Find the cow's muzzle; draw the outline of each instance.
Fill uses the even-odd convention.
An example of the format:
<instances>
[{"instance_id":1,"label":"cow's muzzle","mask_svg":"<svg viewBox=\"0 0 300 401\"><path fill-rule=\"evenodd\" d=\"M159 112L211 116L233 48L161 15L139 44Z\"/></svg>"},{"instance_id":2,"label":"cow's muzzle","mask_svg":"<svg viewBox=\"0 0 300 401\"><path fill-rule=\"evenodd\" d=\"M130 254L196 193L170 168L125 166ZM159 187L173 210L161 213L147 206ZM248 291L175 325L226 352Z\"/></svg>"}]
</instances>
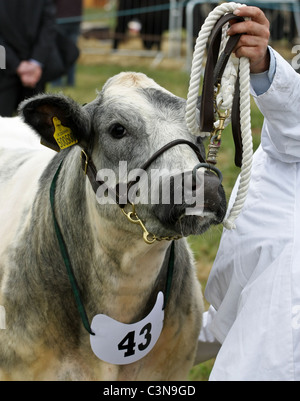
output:
<instances>
[{"instance_id":1,"label":"cow's muzzle","mask_svg":"<svg viewBox=\"0 0 300 401\"><path fill-rule=\"evenodd\" d=\"M153 213L160 221L164 227L183 236L194 235L203 233L211 224L218 224L222 222L225 216L226 210L226 199L222 184L222 174L218 169L206 163L200 163L190 173L183 173L178 177L172 177L171 181L178 184L170 185L170 203L161 203L153 208ZM182 198L182 202L177 201Z\"/></svg>"}]
</instances>

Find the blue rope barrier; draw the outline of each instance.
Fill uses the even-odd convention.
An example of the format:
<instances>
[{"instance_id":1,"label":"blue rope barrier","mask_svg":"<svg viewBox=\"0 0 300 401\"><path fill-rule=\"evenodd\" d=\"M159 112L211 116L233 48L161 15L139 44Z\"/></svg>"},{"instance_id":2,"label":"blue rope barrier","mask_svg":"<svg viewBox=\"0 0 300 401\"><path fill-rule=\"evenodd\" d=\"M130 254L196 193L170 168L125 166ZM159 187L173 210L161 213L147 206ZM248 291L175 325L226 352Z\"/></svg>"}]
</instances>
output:
<instances>
[{"instance_id":1,"label":"blue rope barrier","mask_svg":"<svg viewBox=\"0 0 300 401\"><path fill-rule=\"evenodd\" d=\"M102 19L116 18L121 17L138 15L144 13L158 12L165 11L172 9L173 7L171 3L167 3L169 4L164 4L152 6L142 7L133 9L116 11L111 11L104 14L104 13L95 14L91 16L82 16L62 18L58 18L57 21L59 23L68 23L75 22L90 21ZM184 8L188 1L187 0L181 1L177 3L177 8Z\"/></svg>"},{"instance_id":2,"label":"blue rope barrier","mask_svg":"<svg viewBox=\"0 0 300 401\"><path fill-rule=\"evenodd\" d=\"M127 10L114 11L110 11L105 13L98 13L93 15L89 15L63 18L58 18L57 21L58 24L79 22L115 18L127 16L133 16L138 15L143 13L160 12L169 10L173 7L171 3L167 3L169 4L164 4L144 7ZM281 10L283 6L287 6L291 12L300 12L300 2L297 4L289 1L275 2L251 1L241 1L248 5L255 6L266 9L271 10ZM190 0L178 1L176 8L184 8ZM212 1L204 1L198 4L214 3Z\"/></svg>"}]
</instances>

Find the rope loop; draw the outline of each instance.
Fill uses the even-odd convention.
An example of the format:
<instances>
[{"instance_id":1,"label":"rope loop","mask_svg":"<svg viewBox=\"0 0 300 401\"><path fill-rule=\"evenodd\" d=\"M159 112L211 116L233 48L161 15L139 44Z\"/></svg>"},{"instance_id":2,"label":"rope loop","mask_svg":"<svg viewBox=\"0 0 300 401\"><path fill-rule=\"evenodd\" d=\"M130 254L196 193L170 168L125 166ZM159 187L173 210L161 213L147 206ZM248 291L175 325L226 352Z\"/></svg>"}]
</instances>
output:
<instances>
[{"instance_id":1,"label":"rope loop","mask_svg":"<svg viewBox=\"0 0 300 401\"><path fill-rule=\"evenodd\" d=\"M253 153L253 145L251 127L250 79L250 64L248 58L242 57L239 62L240 78L240 104L241 114L240 118L241 122L241 130L243 149L242 163L240 177L240 182L235 201L228 216L224 221L223 224L226 229L236 229L235 222L243 207L247 196L250 182ZM239 3L229 2L217 6L207 17L202 27L196 42L193 58L189 88L187 97L186 114L186 123L190 133L196 136L207 137L210 133L200 131L197 116L197 107L201 77L206 46L212 31L217 21L224 15L228 13L232 13L238 8L245 6ZM231 109L236 77L236 71L232 61L229 61L227 66L224 72L221 84L221 89L217 101L222 102L222 106ZM223 34L221 49L226 38ZM228 125L229 118L225 121Z\"/></svg>"}]
</instances>

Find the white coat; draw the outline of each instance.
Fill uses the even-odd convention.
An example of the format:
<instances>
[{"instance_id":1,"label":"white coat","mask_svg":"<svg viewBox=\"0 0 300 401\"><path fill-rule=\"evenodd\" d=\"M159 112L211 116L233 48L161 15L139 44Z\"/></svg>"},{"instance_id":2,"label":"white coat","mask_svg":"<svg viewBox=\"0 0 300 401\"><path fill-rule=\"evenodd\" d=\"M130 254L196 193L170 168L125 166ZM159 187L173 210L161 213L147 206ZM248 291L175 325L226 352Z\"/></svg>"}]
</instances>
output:
<instances>
[{"instance_id":1,"label":"white coat","mask_svg":"<svg viewBox=\"0 0 300 401\"><path fill-rule=\"evenodd\" d=\"M276 60L276 72L272 83L267 92L259 96L253 94L256 102L265 118L261 136L261 145L255 154L250 188L244 209L236 221L236 229L231 231L224 229L218 253L209 278L205 295L211 306L204 320L208 324L203 328L202 337L213 335L222 345L217 357L210 380L300 380L300 77L278 53L274 52ZM236 190L236 186L233 192L233 200Z\"/></svg>"}]
</instances>

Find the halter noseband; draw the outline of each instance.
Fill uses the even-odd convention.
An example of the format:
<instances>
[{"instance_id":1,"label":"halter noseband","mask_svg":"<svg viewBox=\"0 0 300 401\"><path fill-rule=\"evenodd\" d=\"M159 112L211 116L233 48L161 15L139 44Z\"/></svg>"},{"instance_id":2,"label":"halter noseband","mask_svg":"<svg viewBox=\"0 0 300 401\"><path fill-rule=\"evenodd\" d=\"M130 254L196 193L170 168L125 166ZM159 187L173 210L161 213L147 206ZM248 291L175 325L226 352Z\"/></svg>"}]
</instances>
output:
<instances>
[{"instance_id":1,"label":"halter noseband","mask_svg":"<svg viewBox=\"0 0 300 401\"><path fill-rule=\"evenodd\" d=\"M143 239L148 244L152 244L156 241L166 240L170 241L180 239L182 236L175 236L159 237L151 233L149 233L141 219L138 216L135 210L135 205L128 201L128 190L139 180L135 180L127 183L126 193L120 193L120 184L117 184L116 189L108 188L108 193L112 195L121 209L123 213L131 223L139 225L143 231ZM141 170L147 170L153 162L165 152L177 145L188 145L195 153L200 163L193 169L193 179L195 180L197 170L202 167L214 171L220 179L220 183L222 180L222 174L217 168L207 163L201 154L197 145L185 139L177 139L165 145L151 156L141 167ZM91 157L93 140L93 138L87 149L81 151L81 167L90 182L94 192L96 193L100 186L105 183L102 181L97 181L97 169ZM127 204L132 204L132 211L126 213L124 209Z\"/></svg>"},{"instance_id":2,"label":"halter noseband","mask_svg":"<svg viewBox=\"0 0 300 401\"><path fill-rule=\"evenodd\" d=\"M153 162L165 152L175 146L180 145L189 145L196 154L201 164L205 164L205 168L209 168L206 162L201 154L197 145L187 140L183 139L177 139L165 145L151 156L140 168L142 170L147 170ZM96 193L99 187L105 183L102 181L97 181L97 169L90 155L92 153L87 150L82 150L81 157L81 166L85 174L88 178L95 193ZM119 194L119 185L117 185L116 190L110 189L110 191L115 192L118 205L123 209L129 202L124 203L118 200L124 199L124 194ZM127 194L129 190L137 181L130 181L127 185Z\"/></svg>"}]
</instances>

